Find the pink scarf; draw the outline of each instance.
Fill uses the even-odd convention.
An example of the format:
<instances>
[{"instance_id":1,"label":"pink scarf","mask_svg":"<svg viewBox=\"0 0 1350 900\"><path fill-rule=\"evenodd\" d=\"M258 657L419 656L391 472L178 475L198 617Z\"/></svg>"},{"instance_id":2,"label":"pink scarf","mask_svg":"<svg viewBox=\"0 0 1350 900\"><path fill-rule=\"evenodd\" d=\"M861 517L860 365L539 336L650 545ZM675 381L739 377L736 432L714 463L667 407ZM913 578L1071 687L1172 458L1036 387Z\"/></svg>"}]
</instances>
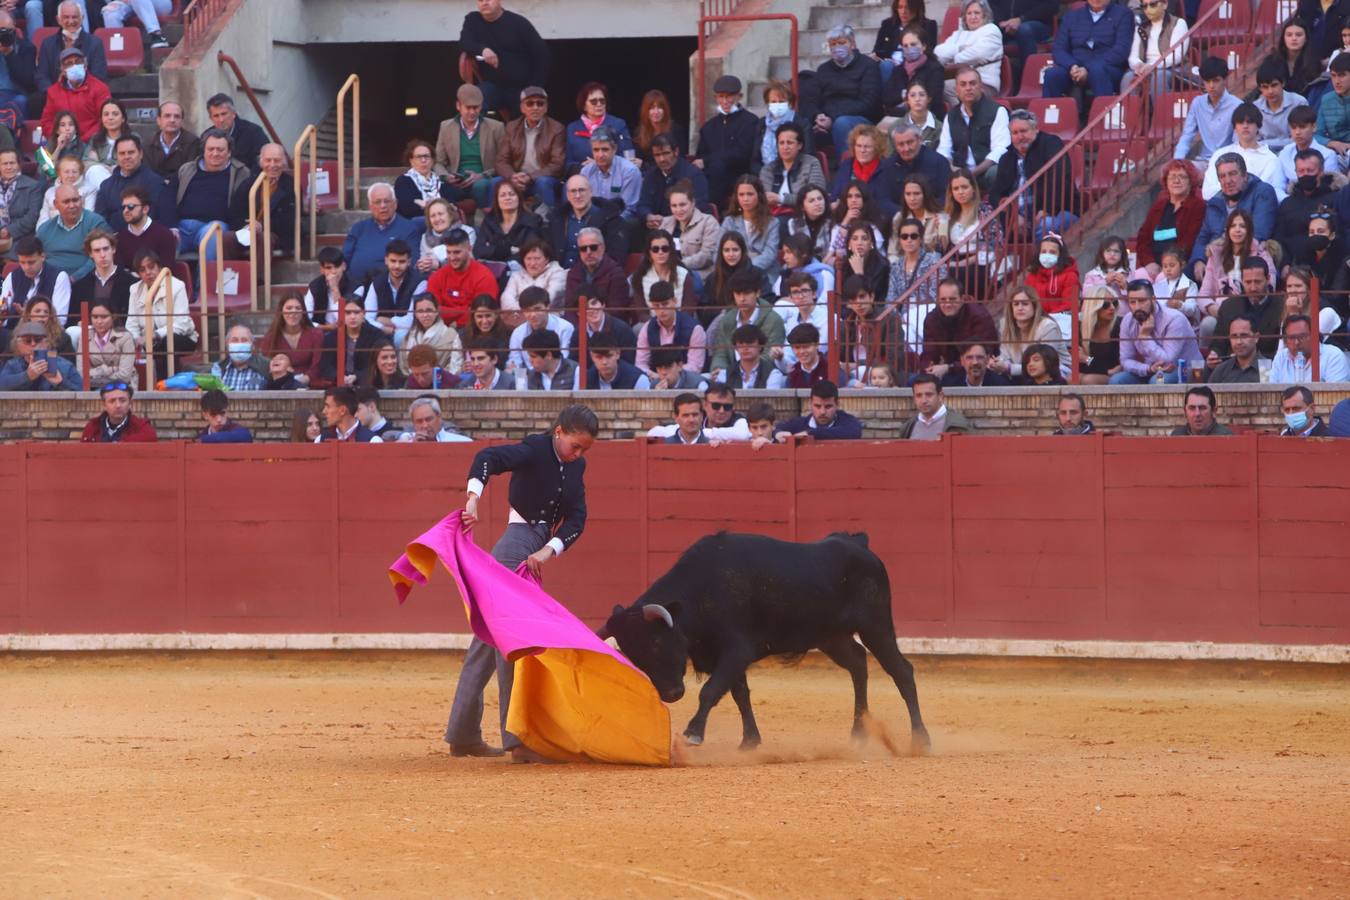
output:
<instances>
[{"instance_id":1,"label":"pink scarf","mask_svg":"<svg viewBox=\"0 0 1350 900\"><path fill-rule=\"evenodd\" d=\"M926 63L927 59L927 54L921 54L917 60L912 63L906 61L902 64L908 75L912 78L915 73L920 67Z\"/></svg>"}]
</instances>

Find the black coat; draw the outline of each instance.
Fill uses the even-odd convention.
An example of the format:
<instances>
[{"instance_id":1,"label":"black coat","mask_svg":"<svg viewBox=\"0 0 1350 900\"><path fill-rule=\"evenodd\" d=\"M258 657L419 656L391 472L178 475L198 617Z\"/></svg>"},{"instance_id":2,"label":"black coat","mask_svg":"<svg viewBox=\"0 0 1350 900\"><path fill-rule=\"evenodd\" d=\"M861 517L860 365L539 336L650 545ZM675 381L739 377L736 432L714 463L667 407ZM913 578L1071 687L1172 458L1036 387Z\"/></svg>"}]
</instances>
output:
<instances>
[{"instance_id":1,"label":"black coat","mask_svg":"<svg viewBox=\"0 0 1350 900\"><path fill-rule=\"evenodd\" d=\"M759 137L762 133L762 122L758 117L742 108L727 116L718 111L700 128L696 158L704 162L703 171L708 181L709 199L724 211L733 183L742 175L757 173L759 166Z\"/></svg>"},{"instance_id":2,"label":"black coat","mask_svg":"<svg viewBox=\"0 0 1350 900\"><path fill-rule=\"evenodd\" d=\"M491 477L509 471L512 475L508 491L510 507L531 523L541 522L550 526L566 548L576 541L584 529L587 517L584 480L586 462L584 458L568 463L561 463L554 451L551 434L543 433L528 435L521 443L488 447L478 452L473 459L468 476L486 485Z\"/></svg>"},{"instance_id":3,"label":"black coat","mask_svg":"<svg viewBox=\"0 0 1350 900\"><path fill-rule=\"evenodd\" d=\"M671 214L666 194L667 190L682 181L688 180L693 186L695 205L706 211L709 200L708 180L702 171L682 156L676 162L669 175L663 172L653 163L643 175L642 189L637 209L640 218L655 214L663 217Z\"/></svg>"},{"instance_id":4,"label":"black coat","mask_svg":"<svg viewBox=\"0 0 1350 900\"><path fill-rule=\"evenodd\" d=\"M545 224L537 214L521 209L510 232L504 231L500 218L490 215L484 216L477 230L473 253L477 260L490 260L504 263L519 259L519 249L529 238L543 238Z\"/></svg>"},{"instance_id":5,"label":"black coat","mask_svg":"<svg viewBox=\"0 0 1350 900\"><path fill-rule=\"evenodd\" d=\"M905 28L896 16L892 15L883 20L878 29L872 53L882 60L888 59L900 46L900 39ZM924 18L910 25L918 24L924 35L924 43L931 53L938 43L938 23L930 18Z\"/></svg>"},{"instance_id":6,"label":"black coat","mask_svg":"<svg viewBox=\"0 0 1350 900\"><path fill-rule=\"evenodd\" d=\"M359 383L362 376L374 362L374 348L377 343L388 339L383 330L364 321L355 344L355 371ZM340 324L338 328L325 333L322 346L322 358L320 364L320 377L327 382L334 383L338 382L337 371L337 342L339 335L345 335L345 327Z\"/></svg>"},{"instance_id":7,"label":"black coat","mask_svg":"<svg viewBox=\"0 0 1350 900\"><path fill-rule=\"evenodd\" d=\"M592 227L600 229L605 238L606 254L621 266L625 264L628 251L627 225L622 218L619 207L603 199L593 198L592 204L583 221L583 227ZM572 209L565 202L552 212L548 225L548 240L560 261L568 244L567 237L567 219L572 216Z\"/></svg>"},{"instance_id":8,"label":"black coat","mask_svg":"<svg viewBox=\"0 0 1350 900\"><path fill-rule=\"evenodd\" d=\"M1299 259L1309 254L1307 243L1309 216L1320 207L1335 208L1337 191L1333 183L1334 175L1323 175L1317 189L1310 195L1294 189L1280 202L1277 212L1274 237L1282 246L1286 260ZM1343 228L1338 224L1335 230L1339 231Z\"/></svg>"},{"instance_id":9,"label":"black coat","mask_svg":"<svg viewBox=\"0 0 1350 900\"><path fill-rule=\"evenodd\" d=\"M410 219L415 219L425 215L423 207L417 204L416 200L421 199L421 193L411 178L406 173L396 178L393 185L396 199L398 214ZM454 188L442 178L439 196L448 202L454 202Z\"/></svg>"},{"instance_id":10,"label":"black coat","mask_svg":"<svg viewBox=\"0 0 1350 900\"><path fill-rule=\"evenodd\" d=\"M111 295L109 299L114 317L115 326L120 328L125 326L125 320L129 307L129 294L132 287L139 282L138 278L125 268L117 267L111 282ZM92 270L81 278L71 284L70 309L66 324L68 328L79 324L81 305L84 302L94 303L97 280L96 273Z\"/></svg>"},{"instance_id":11,"label":"black coat","mask_svg":"<svg viewBox=\"0 0 1350 900\"><path fill-rule=\"evenodd\" d=\"M911 77L903 65L897 65L883 88L881 98L882 112L884 116L903 116L904 112L900 107L907 107L906 92L910 84L916 82L926 86L930 99L930 107L935 117L940 121L947 113L944 97L945 74L942 64L934 57L930 55Z\"/></svg>"},{"instance_id":12,"label":"black coat","mask_svg":"<svg viewBox=\"0 0 1350 900\"><path fill-rule=\"evenodd\" d=\"M857 53L847 66L839 67L832 60L819 65L812 79L800 81L802 95L800 107L808 121L814 121L817 115L823 113L832 119L844 116L859 116L875 121L880 118L881 104L880 100L881 88L878 63L861 53Z\"/></svg>"},{"instance_id":13,"label":"black coat","mask_svg":"<svg viewBox=\"0 0 1350 900\"><path fill-rule=\"evenodd\" d=\"M2 57L10 78L19 92L32 94L37 92L36 76L37 52L32 43L16 34L12 52Z\"/></svg>"},{"instance_id":14,"label":"black coat","mask_svg":"<svg viewBox=\"0 0 1350 900\"><path fill-rule=\"evenodd\" d=\"M1066 155L1058 160L1053 169L1034 182L1031 187L1033 212L1042 211L1052 214L1068 211L1075 212L1079 209L1080 200L1074 183L1070 157ZM1029 148L1022 167L1029 181L1065 146L1060 138L1047 132L1039 132ZM1018 189L1018 153L1010 147L999 160L989 201L993 207Z\"/></svg>"},{"instance_id":15,"label":"black coat","mask_svg":"<svg viewBox=\"0 0 1350 900\"><path fill-rule=\"evenodd\" d=\"M271 142L263 128L257 124L237 116L232 135L233 143L232 158L239 160L254 173L259 172L259 155L263 146Z\"/></svg>"},{"instance_id":16,"label":"black coat","mask_svg":"<svg viewBox=\"0 0 1350 900\"><path fill-rule=\"evenodd\" d=\"M1053 28L1054 20L1060 9L1059 0L989 0L995 24L1013 18L1018 18L1028 21L1036 21Z\"/></svg>"}]
</instances>

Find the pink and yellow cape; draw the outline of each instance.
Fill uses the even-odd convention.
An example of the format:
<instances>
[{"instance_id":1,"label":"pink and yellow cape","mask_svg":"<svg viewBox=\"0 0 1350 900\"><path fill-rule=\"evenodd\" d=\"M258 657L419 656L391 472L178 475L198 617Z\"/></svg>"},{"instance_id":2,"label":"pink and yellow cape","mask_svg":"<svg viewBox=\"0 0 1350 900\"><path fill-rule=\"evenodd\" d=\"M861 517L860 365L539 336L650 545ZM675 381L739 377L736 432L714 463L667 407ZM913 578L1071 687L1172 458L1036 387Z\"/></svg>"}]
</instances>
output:
<instances>
[{"instance_id":1,"label":"pink and yellow cape","mask_svg":"<svg viewBox=\"0 0 1350 900\"><path fill-rule=\"evenodd\" d=\"M410 543L404 555L392 565L388 573L401 603L416 584L427 584L438 558L458 585L474 635L506 655L516 667L506 726L530 749L550 759L648 765L670 765L670 715L647 676L544 591L523 565L513 574L472 541L457 510Z\"/></svg>"}]
</instances>

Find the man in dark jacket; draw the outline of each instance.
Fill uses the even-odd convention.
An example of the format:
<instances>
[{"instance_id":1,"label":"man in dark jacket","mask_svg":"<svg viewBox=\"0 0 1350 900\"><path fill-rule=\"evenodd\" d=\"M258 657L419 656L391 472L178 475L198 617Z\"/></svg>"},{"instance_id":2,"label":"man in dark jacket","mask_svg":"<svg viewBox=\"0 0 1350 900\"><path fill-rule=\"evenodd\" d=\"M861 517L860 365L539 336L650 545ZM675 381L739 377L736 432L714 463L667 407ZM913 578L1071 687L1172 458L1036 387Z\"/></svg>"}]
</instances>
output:
<instances>
[{"instance_id":1,"label":"man in dark jacket","mask_svg":"<svg viewBox=\"0 0 1350 900\"><path fill-rule=\"evenodd\" d=\"M156 221L170 228L176 227L178 220L176 204L168 188L161 177L147 166L143 165L142 141L135 133L125 133L115 141L114 150L117 166L99 187L93 210L111 224L121 221L121 196L123 189L134 185L143 187L151 196L151 210Z\"/></svg>"},{"instance_id":2,"label":"man in dark jacket","mask_svg":"<svg viewBox=\"0 0 1350 900\"><path fill-rule=\"evenodd\" d=\"M510 179L523 198L533 196L549 208L560 204L559 185L565 162L565 126L548 115L548 95L542 87L535 85L524 88L520 94L520 115L507 123L496 154L495 169L497 177ZM526 159L527 129L533 137L534 159Z\"/></svg>"},{"instance_id":3,"label":"man in dark jacket","mask_svg":"<svg viewBox=\"0 0 1350 900\"><path fill-rule=\"evenodd\" d=\"M742 87L741 81L733 75L723 75L716 80L713 88L718 108L716 113L701 126L699 133L697 151L694 164L702 169L708 181L708 197L722 209L726 209L733 185L738 177L757 172L760 119L740 106Z\"/></svg>"},{"instance_id":4,"label":"man in dark jacket","mask_svg":"<svg viewBox=\"0 0 1350 900\"><path fill-rule=\"evenodd\" d=\"M1016 207L1009 209L1005 231L1010 234L1026 234L1033 230L1038 241L1048 231L1063 234L1077 218L1075 212L1079 207L1079 198L1074 183L1070 158L1066 155L1058 160L1053 169L1044 173L1019 198ZM1010 116L1011 148L999 160L989 201L995 207L1038 173L1063 149L1063 140L1052 134L1039 132L1035 114L1028 110L1016 110Z\"/></svg>"},{"instance_id":5,"label":"man in dark jacket","mask_svg":"<svg viewBox=\"0 0 1350 900\"><path fill-rule=\"evenodd\" d=\"M668 134L658 134L652 138L651 149L654 165L644 174L638 209L639 215L644 218L648 229L659 229L662 218L671 214L665 191L682 181L689 181L694 191L695 206L705 209L709 201L708 182L702 171L680 155L676 141Z\"/></svg>"},{"instance_id":6,"label":"man in dark jacket","mask_svg":"<svg viewBox=\"0 0 1350 900\"><path fill-rule=\"evenodd\" d=\"M157 117L158 132L144 148L145 163L168 184L183 165L196 159L200 154L201 144L198 136L183 127L183 111L180 103L170 100L160 104Z\"/></svg>"},{"instance_id":7,"label":"man in dark jacket","mask_svg":"<svg viewBox=\"0 0 1350 900\"><path fill-rule=\"evenodd\" d=\"M1216 160L1215 165L1221 190L1207 201L1202 225L1196 239L1188 262L1197 285L1203 282L1206 256L1210 242L1223 235L1228 217L1233 209L1244 209L1252 215L1254 238L1258 241L1265 241L1273 237L1278 204L1274 188L1247 172L1245 160L1238 153L1225 153Z\"/></svg>"},{"instance_id":8,"label":"man in dark jacket","mask_svg":"<svg viewBox=\"0 0 1350 900\"><path fill-rule=\"evenodd\" d=\"M633 311L628 309L631 296L629 284L622 265L606 252L606 242L601 230L591 227L580 232L577 241L582 249L577 262L569 268L565 285L564 305L568 311L580 310L580 299L583 295L603 299L603 306L627 321L633 317Z\"/></svg>"},{"instance_id":9,"label":"man in dark jacket","mask_svg":"<svg viewBox=\"0 0 1350 900\"><path fill-rule=\"evenodd\" d=\"M928 372L942 378L950 368L954 368L960 364L960 349L978 341L991 357L999 354L999 344L996 326L990 314L981 303L974 302L966 303L961 293L960 283L955 278L945 278L937 286L937 307L926 316L923 334L924 344L921 362Z\"/></svg>"},{"instance_id":10,"label":"man in dark jacket","mask_svg":"<svg viewBox=\"0 0 1350 900\"><path fill-rule=\"evenodd\" d=\"M1038 52L1038 45L1051 39L1053 31L1054 19L1060 8L1059 0L989 0L994 21L1003 33L1005 55L1011 58L1013 80L1012 85L1004 85L1005 93L1015 93L1021 81L1023 68L1029 56ZM1013 46L1019 48L1016 56L1006 51Z\"/></svg>"},{"instance_id":11,"label":"man in dark jacket","mask_svg":"<svg viewBox=\"0 0 1350 900\"><path fill-rule=\"evenodd\" d=\"M468 13L464 18L459 39L461 51L475 59L480 80L479 87L484 91L484 110L500 110L509 106L526 86L547 84L551 60L549 47L529 20L520 14L503 10L501 0L477 0L478 11Z\"/></svg>"},{"instance_id":12,"label":"man in dark jacket","mask_svg":"<svg viewBox=\"0 0 1350 900\"><path fill-rule=\"evenodd\" d=\"M862 438L862 424L860 420L839 408L839 391L835 384L827 380L818 381L811 389L810 398L811 413L784 421L776 430L776 436L780 441L792 436L810 436L820 440L857 439Z\"/></svg>"},{"instance_id":13,"label":"man in dark jacket","mask_svg":"<svg viewBox=\"0 0 1350 900\"><path fill-rule=\"evenodd\" d=\"M628 248L626 226L620 215L620 209L606 200L593 199L590 183L585 176L575 175L566 181L566 201L553 211L549 223L549 241L557 254L561 267L570 268L579 260L577 237L583 228L596 228L604 235L604 252L621 265L625 262Z\"/></svg>"},{"instance_id":14,"label":"man in dark jacket","mask_svg":"<svg viewBox=\"0 0 1350 900\"><path fill-rule=\"evenodd\" d=\"M35 78L38 96L44 99L49 88L60 80L62 72L60 62L61 53L66 49L75 48L83 52L88 74L106 83L108 76L106 55L102 42L83 27L83 19L77 6L64 4L58 9L57 22L61 30L45 39L38 50ZM39 105L30 111L30 116L37 117L41 111L41 99Z\"/></svg>"},{"instance_id":15,"label":"man in dark jacket","mask_svg":"<svg viewBox=\"0 0 1350 900\"><path fill-rule=\"evenodd\" d=\"M952 167L948 160L924 145L921 133L917 126L903 122L891 132L895 154L881 163L879 170L872 183L873 193L888 221L899 211L903 204L903 181L911 175L923 176L928 185L930 197L943 197L946 193Z\"/></svg>"},{"instance_id":16,"label":"man in dark jacket","mask_svg":"<svg viewBox=\"0 0 1350 900\"><path fill-rule=\"evenodd\" d=\"M1324 174L1324 159L1319 151L1309 148L1295 154L1295 178L1286 197L1280 202L1277 210L1274 237L1284 249L1284 260L1298 260L1308 254L1308 224L1310 216L1323 208L1334 208L1338 198L1338 192L1346 184L1345 177L1335 174Z\"/></svg>"},{"instance_id":17,"label":"man in dark jacket","mask_svg":"<svg viewBox=\"0 0 1350 900\"><path fill-rule=\"evenodd\" d=\"M620 351L621 358L630 363L636 364L636 336L631 326L622 320L606 313L606 305L611 297L606 291L593 284L579 284L574 288L570 285L570 271L567 308L584 310L584 325L579 325L573 333L570 347L573 358L579 358L580 333L584 327L588 344L597 336L602 334L613 340ZM625 304L627 300L627 282L618 269L619 281L613 287L622 289ZM607 263L614 265L606 256Z\"/></svg>"},{"instance_id":18,"label":"man in dark jacket","mask_svg":"<svg viewBox=\"0 0 1350 900\"><path fill-rule=\"evenodd\" d=\"M233 156L252 172L258 171L258 157L262 147L271 140L260 126L237 115L233 99L228 95L221 93L213 96L207 100L208 114L213 126L231 139Z\"/></svg>"},{"instance_id":19,"label":"man in dark jacket","mask_svg":"<svg viewBox=\"0 0 1350 900\"><path fill-rule=\"evenodd\" d=\"M12 104L18 109L20 121L29 117L29 95L37 94L36 73L36 52L32 44L17 33L13 16L8 11L0 10L0 104Z\"/></svg>"},{"instance_id":20,"label":"man in dark jacket","mask_svg":"<svg viewBox=\"0 0 1350 900\"><path fill-rule=\"evenodd\" d=\"M817 68L809 93L803 92L802 109L812 122L813 130L822 141L828 135L837 153L846 151L848 134L857 125L876 121L879 117L881 85L878 63L857 51L854 30L849 24L831 28L827 36L830 59Z\"/></svg>"},{"instance_id":21,"label":"man in dark jacket","mask_svg":"<svg viewBox=\"0 0 1350 900\"><path fill-rule=\"evenodd\" d=\"M1054 64L1045 70L1042 83L1043 97L1063 97L1072 93L1080 97L1079 104L1085 112L1088 92L1093 98L1117 94L1125 70L1134 35L1135 17L1126 5L1108 0L1087 0L1087 6L1071 10L1064 16L1056 33L1053 51Z\"/></svg>"}]
</instances>

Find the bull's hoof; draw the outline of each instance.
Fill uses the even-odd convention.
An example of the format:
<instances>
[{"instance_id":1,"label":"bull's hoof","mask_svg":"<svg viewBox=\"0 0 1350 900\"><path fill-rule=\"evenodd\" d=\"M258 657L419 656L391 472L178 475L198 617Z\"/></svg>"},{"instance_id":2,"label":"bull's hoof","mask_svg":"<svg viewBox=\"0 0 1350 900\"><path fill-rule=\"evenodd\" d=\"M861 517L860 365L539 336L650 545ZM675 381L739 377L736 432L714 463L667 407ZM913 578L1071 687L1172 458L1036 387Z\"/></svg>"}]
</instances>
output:
<instances>
[{"instance_id":1,"label":"bull's hoof","mask_svg":"<svg viewBox=\"0 0 1350 900\"><path fill-rule=\"evenodd\" d=\"M862 720L856 720L851 731L851 740L854 744L859 745L866 744L868 737L868 731Z\"/></svg>"},{"instance_id":2,"label":"bull's hoof","mask_svg":"<svg viewBox=\"0 0 1350 900\"><path fill-rule=\"evenodd\" d=\"M926 756L931 755L932 751L931 740L926 730L913 732L911 738L911 747L910 752L912 756Z\"/></svg>"},{"instance_id":3,"label":"bull's hoof","mask_svg":"<svg viewBox=\"0 0 1350 900\"><path fill-rule=\"evenodd\" d=\"M738 748L743 751L748 751L753 750L759 747L761 743L761 739L758 735L753 737L744 737Z\"/></svg>"},{"instance_id":4,"label":"bull's hoof","mask_svg":"<svg viewBox=\"0 0 1350 900\"><path fill-rule=\"evenodd\" d=\"M702 735L685 732L684 737L687 743L692 746L698 746L702 744L704 740Z\"/></svg>"}]
</instances>

